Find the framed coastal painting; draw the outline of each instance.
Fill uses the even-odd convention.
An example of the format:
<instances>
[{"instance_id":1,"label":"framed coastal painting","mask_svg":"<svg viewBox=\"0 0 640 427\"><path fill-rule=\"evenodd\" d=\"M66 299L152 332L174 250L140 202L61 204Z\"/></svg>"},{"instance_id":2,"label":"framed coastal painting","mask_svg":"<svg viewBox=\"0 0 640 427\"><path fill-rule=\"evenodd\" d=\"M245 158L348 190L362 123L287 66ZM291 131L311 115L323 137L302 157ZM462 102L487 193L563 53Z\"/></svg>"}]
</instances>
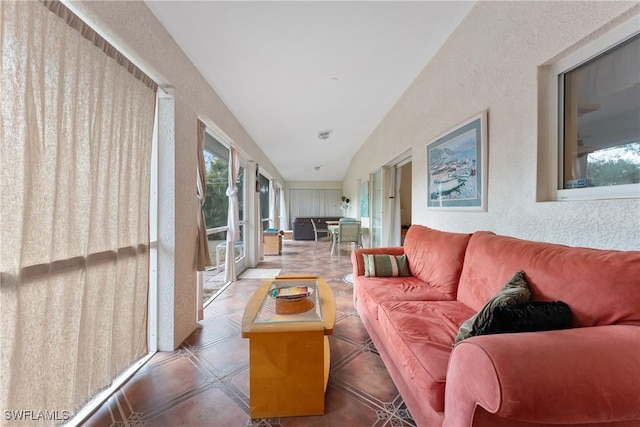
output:
<instances>
[{"instance_id":1,"label":"framed coastal painting","mask_svg":"<svg viewBox=\"0 0 640 427\"><path fill-rule=\"evenodd\" d=\"M487 165L487 111L484 111L462 123L442 136L427 144L427 207L437 209L486 211Z\"/></svg>"}]
</instances>

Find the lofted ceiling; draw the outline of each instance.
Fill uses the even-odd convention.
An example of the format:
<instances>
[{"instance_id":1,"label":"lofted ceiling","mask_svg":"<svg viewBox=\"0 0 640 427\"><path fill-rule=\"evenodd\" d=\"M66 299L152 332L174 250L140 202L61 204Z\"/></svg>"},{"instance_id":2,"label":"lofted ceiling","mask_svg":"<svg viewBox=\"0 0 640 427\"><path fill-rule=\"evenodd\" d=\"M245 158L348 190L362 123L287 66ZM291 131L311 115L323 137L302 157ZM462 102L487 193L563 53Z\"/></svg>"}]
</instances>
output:
<instances>
[{"instance_id":1,"label":"lofted ceiling","mask_svg":"<svg viewBox=\"0 0 640 427\"><path fill-rule=\"evenodd\" d=\"M171 1L146 0L146 4L219 95L249 134L287 181L341 181L352 157L472 7L474 2L442 1ZM320 140L319 133L329 131L328 139Z\"/></svg>"}]
</instances>

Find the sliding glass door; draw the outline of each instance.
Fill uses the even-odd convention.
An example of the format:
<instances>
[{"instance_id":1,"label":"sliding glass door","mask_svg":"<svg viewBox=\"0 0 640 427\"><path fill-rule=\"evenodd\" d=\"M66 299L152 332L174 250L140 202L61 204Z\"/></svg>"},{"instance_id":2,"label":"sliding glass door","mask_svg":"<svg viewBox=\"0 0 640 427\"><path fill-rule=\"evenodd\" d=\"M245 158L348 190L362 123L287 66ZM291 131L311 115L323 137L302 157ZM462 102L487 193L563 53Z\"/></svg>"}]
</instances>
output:
<instances>
[{"instance_id":1,"label":"sliding glass door","mask_svg":"<svg viewBox=\"0 0 640 427\"><path fill-rule=\"evenodd\" d=\"M206 195L203 210L207 231L210 254L212 258L212 265L219 269L223 268L228 226L229 198L227 194L229 175L229 149L218 140L207 133L205 137L204 155L206 176ZM245 174L242 166L236 184L238 188L240 231L242 237L235 248L236 271L242 270L245 251L244 246L244 197L245 191L244 186Z\"/></svg>"}]
</instances>

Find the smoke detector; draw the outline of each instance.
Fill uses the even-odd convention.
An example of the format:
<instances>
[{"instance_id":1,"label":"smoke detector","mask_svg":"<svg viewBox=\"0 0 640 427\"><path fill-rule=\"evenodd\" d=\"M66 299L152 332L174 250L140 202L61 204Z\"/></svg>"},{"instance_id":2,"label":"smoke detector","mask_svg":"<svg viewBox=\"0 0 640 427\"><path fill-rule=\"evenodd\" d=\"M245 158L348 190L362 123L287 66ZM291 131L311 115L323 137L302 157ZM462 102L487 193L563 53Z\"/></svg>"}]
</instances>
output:
<instances>
[{"instance_id":1,"label":"smoke detector","mask_svg":"<svg viewBox=\"0 0 640 427\"><path fill-rule=\"evenodd\" d=\"M331 130L324 130L326 131L321 131L318 133L318 137L321 141L325 141L328 139L331 132Z\"/></svg>"}]
</instances>

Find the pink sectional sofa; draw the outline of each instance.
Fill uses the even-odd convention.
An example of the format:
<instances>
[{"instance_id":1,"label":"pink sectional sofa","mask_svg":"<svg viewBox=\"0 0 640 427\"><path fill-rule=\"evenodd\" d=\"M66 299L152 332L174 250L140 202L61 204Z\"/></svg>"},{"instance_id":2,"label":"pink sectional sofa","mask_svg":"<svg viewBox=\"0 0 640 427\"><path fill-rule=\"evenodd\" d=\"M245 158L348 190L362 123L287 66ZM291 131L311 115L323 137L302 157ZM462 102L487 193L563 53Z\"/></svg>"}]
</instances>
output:
<instances>
[{"instance_id":1,"label":"pink sectional sofa","mask_svg":"<svg viewBox=\"0 0 640 427\"><path fill-rule=\"evenodd\" d=\"M535 426L555 424L574 426L640 426L640 252L588 249L522 240L481 231L471 234L449 233L414 225L407 231L404 247L358 249L352 252L354 279L354 304L371 338L418 426L428 427L505 426ZM565 301L572 311L572 328L559 330L474 336L451 346L461 324L484 306L518 270L524 270L534 301ZM363 254L406 254L411 276L406 277L365 277Z\"/></svg>"}]
</instances>

